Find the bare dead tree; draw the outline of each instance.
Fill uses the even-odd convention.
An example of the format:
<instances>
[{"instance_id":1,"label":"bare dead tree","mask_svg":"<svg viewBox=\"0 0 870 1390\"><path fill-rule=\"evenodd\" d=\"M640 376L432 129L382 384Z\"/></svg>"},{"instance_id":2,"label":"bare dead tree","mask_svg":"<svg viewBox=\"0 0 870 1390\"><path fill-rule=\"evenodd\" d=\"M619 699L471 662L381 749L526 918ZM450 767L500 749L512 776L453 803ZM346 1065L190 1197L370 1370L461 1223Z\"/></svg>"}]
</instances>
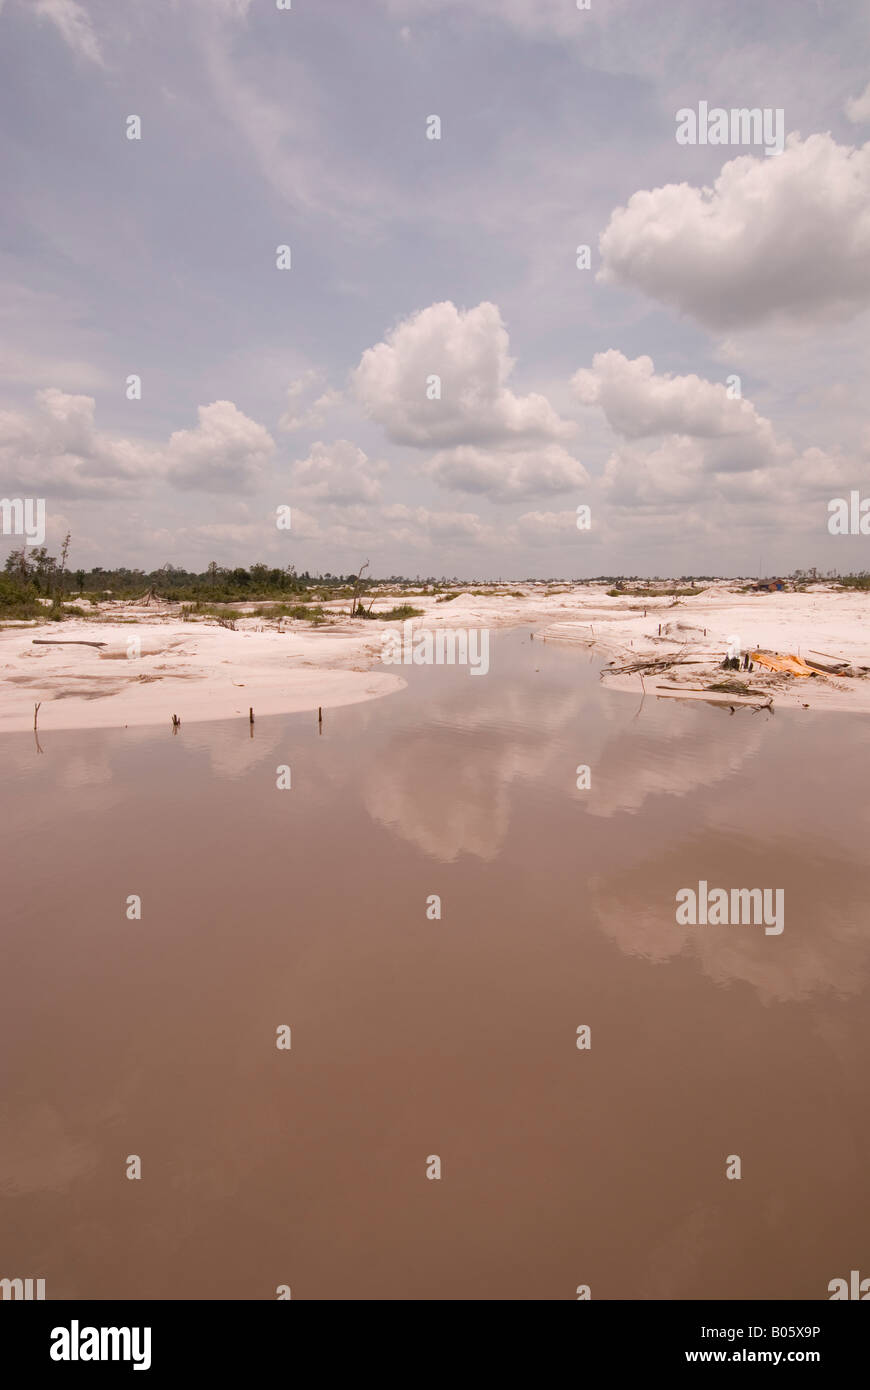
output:
<instances>
[{"instance_id":1,"label":"bare dead tree","mask_svg":"<svg viewBox=\"0 0 870 1390\"><path fill-rule=\"evenodd\" d=\"M63 601L63 594L66 566L71 537L71 533L68 531L62 544L60 565L58 570L57 587L55 597L55 605L61 608Z\"/></svg>"},{"instance_id":2,"label":"bare dead tree","mask_svg":"<svg viewBox=\"0 0 870 1390\"><path fill-rule=\"evenodd\" d=\"M363 573L369 566L369 562L367 559L360 568L359 572L355 578L355 583L351 605L350 616L354 617L357 611L357 598Z\"/></svg>"}]
</instances>

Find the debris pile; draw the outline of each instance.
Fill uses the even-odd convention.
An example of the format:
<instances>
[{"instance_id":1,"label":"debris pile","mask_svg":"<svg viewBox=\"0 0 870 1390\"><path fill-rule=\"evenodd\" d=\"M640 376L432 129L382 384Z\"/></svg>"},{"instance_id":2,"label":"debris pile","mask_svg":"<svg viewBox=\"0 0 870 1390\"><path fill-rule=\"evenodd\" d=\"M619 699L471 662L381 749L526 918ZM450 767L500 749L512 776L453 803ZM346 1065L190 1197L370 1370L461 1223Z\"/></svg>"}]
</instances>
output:
<instances>
[{"instance_id":1,"label":"debris pile","mask_svg":"<svg viewBox=\"0 0 870 1390\"><path fill-rule=\"evenodd\" d=\"M830 654L809 651L805 657L793 652L779 652L759 648L746 651L739 656L712 651L705 630L699 643L700 634L671 631L666 635L672 645L685 635L687 639L677 651L631 655L624 652L610 661L600 672L603 679L639 676L643 693L668 698L704 698L727 705L746 704L758 709L773 709L774 696L792 693L795 682L813 681L842 692L853 688L834 678L861 679L870 674L870 667L858 666ZM656 633L651 642L664 638L664 633ZM723 671L737 673L724 678L718 673Z\"/></svg>"}]
</instances>

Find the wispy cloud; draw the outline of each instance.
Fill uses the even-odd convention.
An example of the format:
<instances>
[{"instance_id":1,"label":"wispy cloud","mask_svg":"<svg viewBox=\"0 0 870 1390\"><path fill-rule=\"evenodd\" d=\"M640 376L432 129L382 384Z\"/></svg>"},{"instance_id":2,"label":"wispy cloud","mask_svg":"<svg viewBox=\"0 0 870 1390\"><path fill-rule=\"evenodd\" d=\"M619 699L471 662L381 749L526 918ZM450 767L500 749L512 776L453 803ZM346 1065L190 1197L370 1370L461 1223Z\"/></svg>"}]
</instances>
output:
<instances>
[{"instance_id":1,"label":"wispy cloud","mask_svg":"<svg viewBox=\"0 0 870 1390\"><path fill-rule=\"evenodd\" d=\"M77 0L34 0L34 12L38 18L50 21L76 55L96 64L103 65L103 57L100 44L88 10Z\"/></svg>"}]
</instances>

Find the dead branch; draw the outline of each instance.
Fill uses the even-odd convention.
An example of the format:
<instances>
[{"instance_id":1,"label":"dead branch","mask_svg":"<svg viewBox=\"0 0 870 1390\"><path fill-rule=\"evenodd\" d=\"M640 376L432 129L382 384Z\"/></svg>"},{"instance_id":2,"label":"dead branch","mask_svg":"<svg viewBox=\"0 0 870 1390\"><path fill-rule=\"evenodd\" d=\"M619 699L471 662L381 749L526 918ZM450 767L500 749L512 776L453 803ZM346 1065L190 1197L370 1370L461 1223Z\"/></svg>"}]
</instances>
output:
<instances>
[{"instance_id":1,"label":"dead branch","mask_svg":"<svg viewBox=\"0 0 870 1390\"><path fill-rule=\"evenodd\" d=\"M99 648L108 645L105 641L91 641L80 639L32 639L32 644L41 645L85 645Z\"/></svg>"}]
</instances>

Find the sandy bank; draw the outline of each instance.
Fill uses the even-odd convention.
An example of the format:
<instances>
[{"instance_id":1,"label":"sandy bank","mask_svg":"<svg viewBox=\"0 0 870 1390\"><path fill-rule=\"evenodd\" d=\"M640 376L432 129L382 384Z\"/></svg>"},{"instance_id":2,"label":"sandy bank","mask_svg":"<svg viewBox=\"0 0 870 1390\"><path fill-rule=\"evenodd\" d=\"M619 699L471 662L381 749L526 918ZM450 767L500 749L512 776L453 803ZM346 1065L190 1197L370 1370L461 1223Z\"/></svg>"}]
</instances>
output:
<instances>
[{"instance_id":1,"label":"sandy bank","mask_svg":"<svg viewBox=\"0 0 870 1390\"><path fill-rule=\"evenodd\" d=\"M40 730L169 724L174 713L184 722L247 717L249 706L260 716L336 707L392 693L405 684L400 677L379 665L379 642L314 630L299 632L232 630L214 625L129 620L123 623L74 621L0 632L0 733L33 728L34 702L40 702ZM34 645L33 638L105 643L101 649L84 645Z\"/></svg>"},{"instance_id":2,"label":"sandy bank","mask_svg":"<svg viewBox=\"0 0 870 1390\"><path fill-rule=\"evenodd\" d=\"M601 678L610 689L660 697L705 699L724 704L771 704L775 707L870 712L870 595L831 589L769 594L743 594L720 583L695 596L610 600L611 608L599 603L579 613L561 617L538 632L541 639L573 643L598 649L607 660ZM722 671L722 662L730 650L789 653L809 661L831 666L842 660L853 673L867 667L868 676L831 673L802 678L767 671L756 661L752 671ZM642 661L659 661L662 667L653 671L625 672L619 669ZM731 691L712 692L705 688L714 683L728 683Z\"/></svg>"},{"instance_id":3,"label":"sandy bank","mask_svg":"<svg viewBox=\"0 0 870 1390\"><path fill-rule=\"evenodd\" d=\"M184 722L245 716L252 705L257 716L333 707L390 694L405 684L395 667L381 664L384 634L401 630L398 623L348 619L345 604L324 605L330 619L322 627L243 616L233 630L210 621L181 621L177 607L153 608L107 603L90 619L0 630L0 732L32 729L34 703L40 701L41 730L168 723L174 713ZM801 593L747 594L723 580L696 594L675 598L661 593L609 596L604 585L514 585L510 594L458 592L447 601L415 594L410 602L424 612L413 627L493 630L528 624L537 639L590 648L602 654L604 683L613 690L659 697L712 699L722 703L870 712L870 677L831 675L796 678L760 670L724 673L720 666L730 644L744 651L760 648L829 663L841 658L855 671L870 666L870 594L818 588ZM620 667L652 659L661 664L654 672L624 673ZM104 643L102 647L35 645L33 639ZM725 680L732 690L712 693L705 687ZM376 607L391 608L396 598L386 599Z\"/></svg>"}]
</instances>

